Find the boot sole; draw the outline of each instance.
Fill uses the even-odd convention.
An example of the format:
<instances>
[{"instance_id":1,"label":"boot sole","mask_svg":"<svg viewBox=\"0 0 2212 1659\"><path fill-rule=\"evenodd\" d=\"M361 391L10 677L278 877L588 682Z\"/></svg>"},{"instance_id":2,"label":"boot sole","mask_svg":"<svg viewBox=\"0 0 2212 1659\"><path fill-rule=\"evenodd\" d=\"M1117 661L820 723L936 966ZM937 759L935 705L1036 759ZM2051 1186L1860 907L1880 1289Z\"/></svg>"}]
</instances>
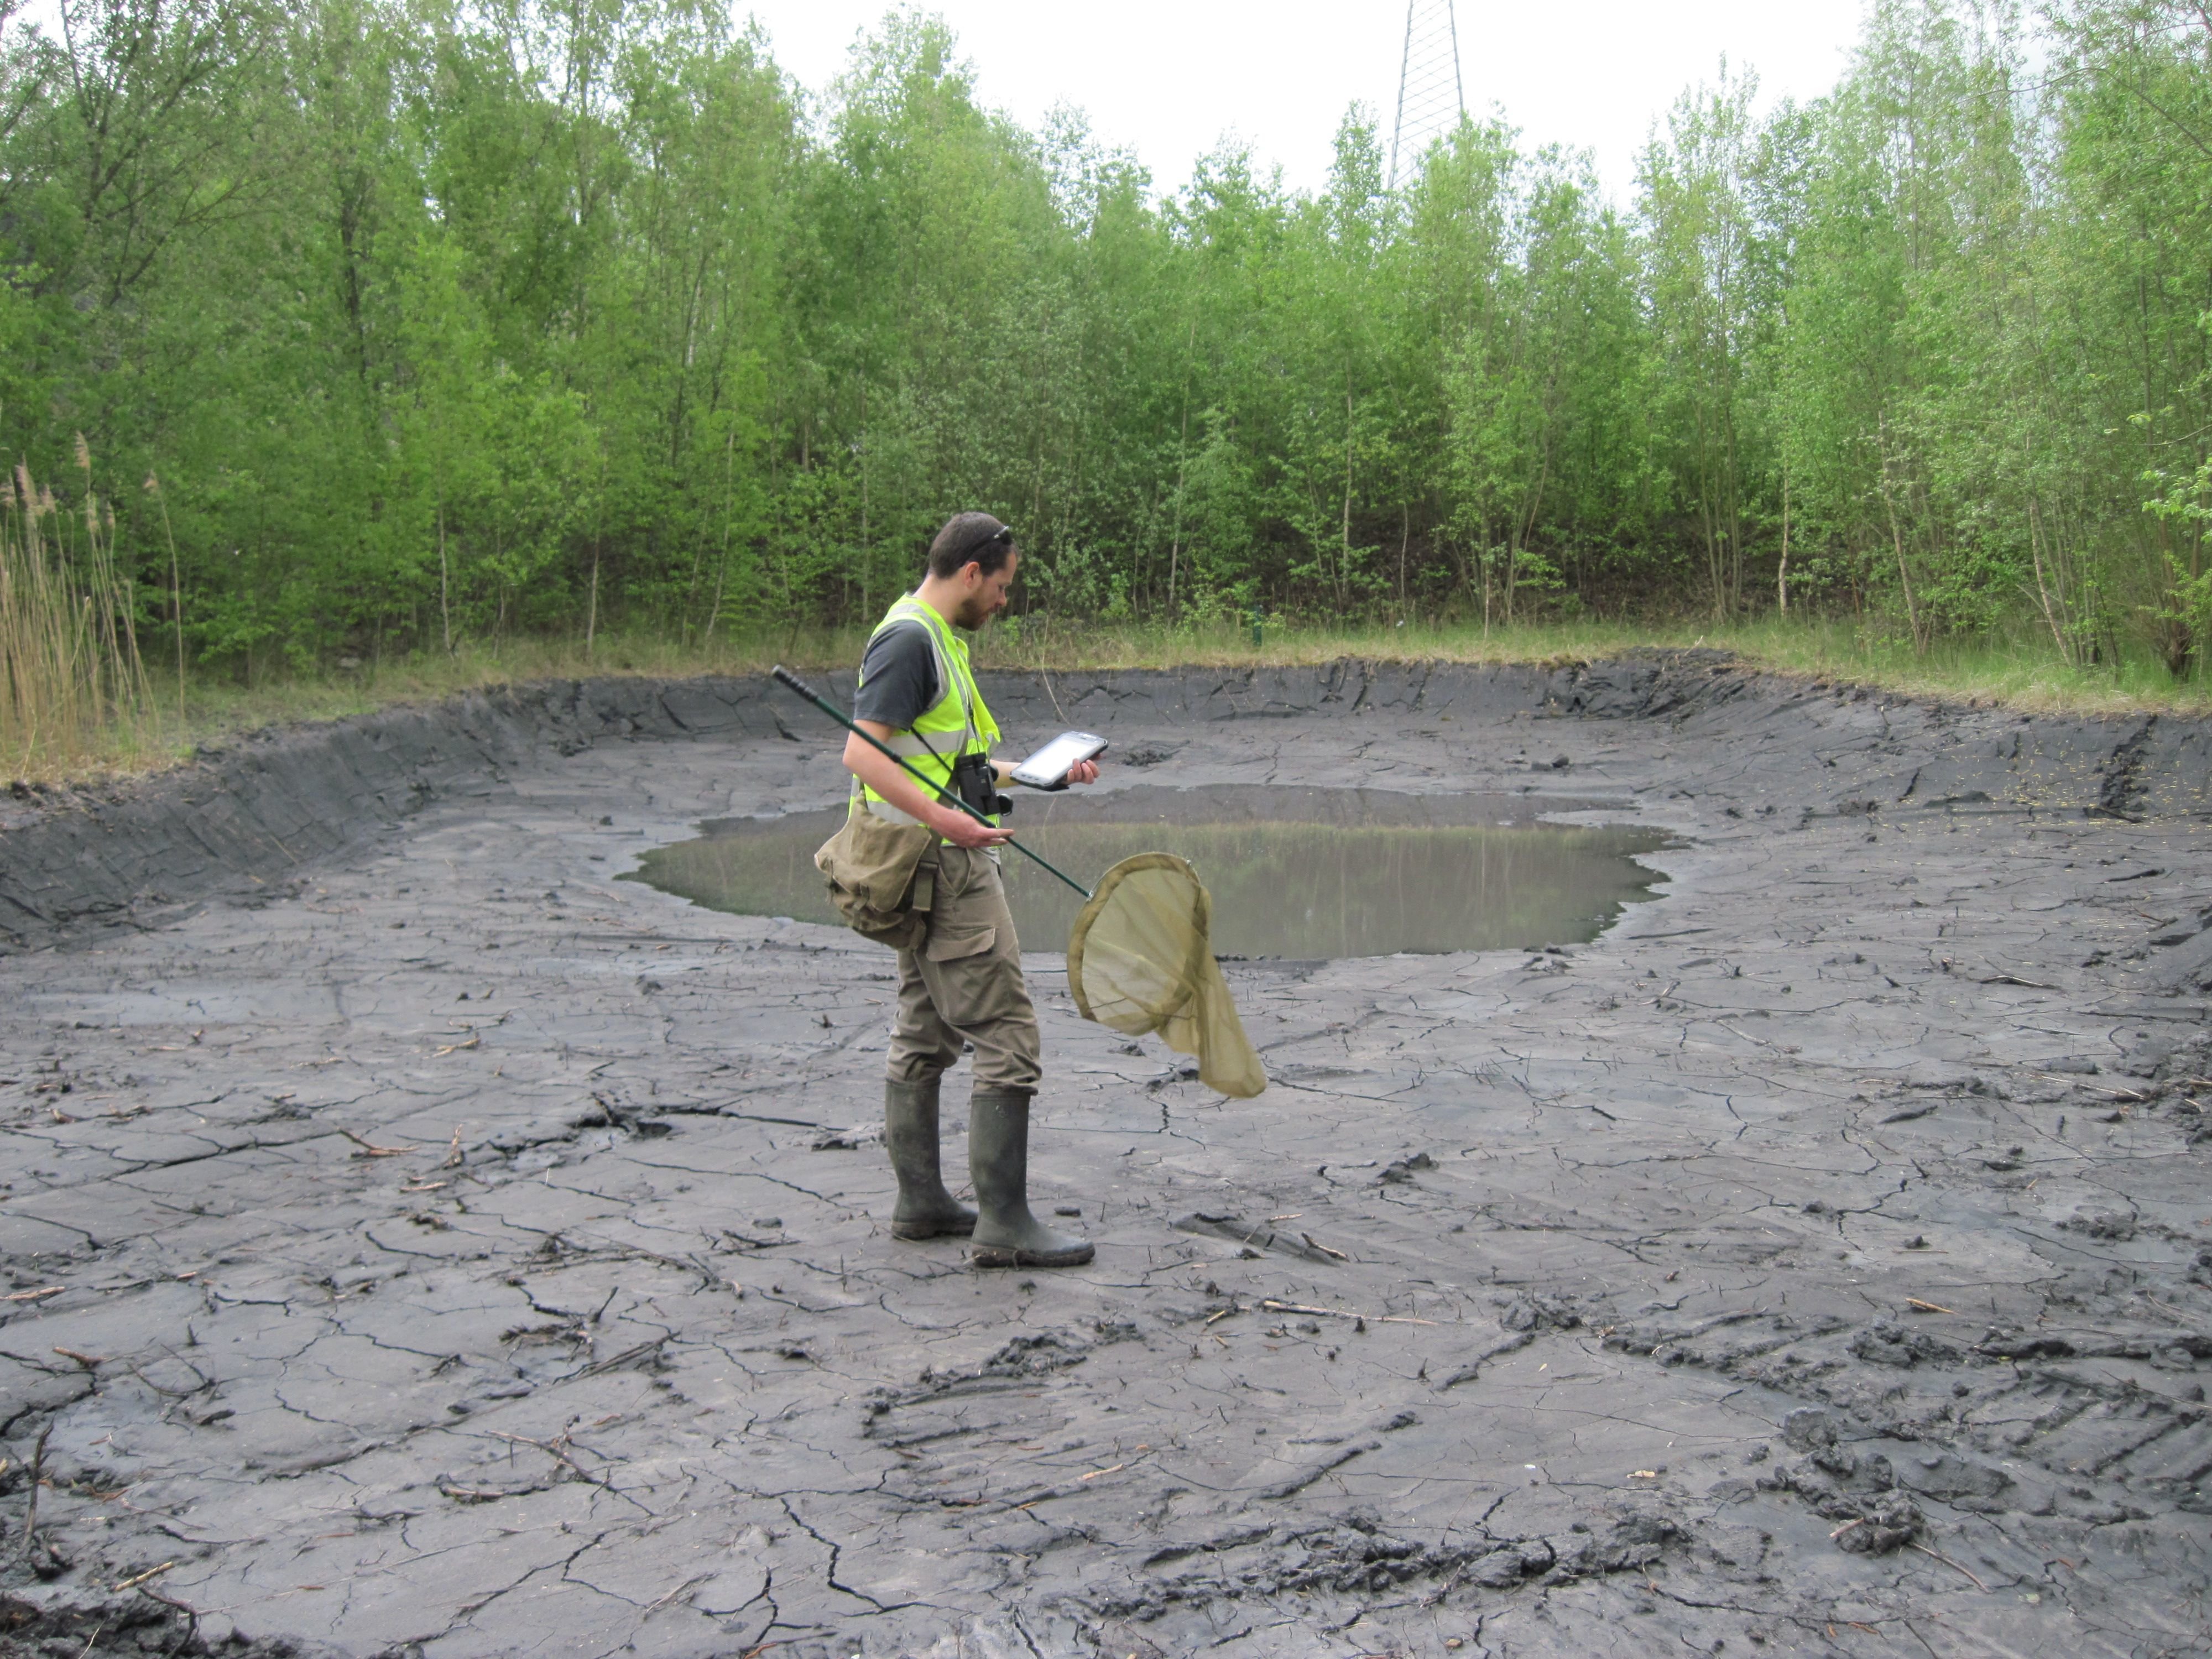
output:
<instances>
[{"instance_id":1,"label":"boot sole","mask_svg":"<svg viewBox=\"0 0 2212 1659\"><path fill-rule=\"evenodd\" d=\"M979 1268L1048 1267L1052 1268L1087 1265L1094 1259L1095 1249L1086 1243L1076 1249L1048 1252L1029 1251L1010 1247L975 1246L973 1252L973 1265Z\"/></svg>"},{"instance_id":2,"label":"boot sole","mask_svg":"<svg viewBox=\"0 0 2212 1659\"><path fill-rule=\"evenodd\" d=\"M890 1236L896 1240L906 1242L921 1242L942 1237L967 1237L972 1234L975 1224L972 1218L940 1223L891 1223Z\"/></svg>"}]
</instances>

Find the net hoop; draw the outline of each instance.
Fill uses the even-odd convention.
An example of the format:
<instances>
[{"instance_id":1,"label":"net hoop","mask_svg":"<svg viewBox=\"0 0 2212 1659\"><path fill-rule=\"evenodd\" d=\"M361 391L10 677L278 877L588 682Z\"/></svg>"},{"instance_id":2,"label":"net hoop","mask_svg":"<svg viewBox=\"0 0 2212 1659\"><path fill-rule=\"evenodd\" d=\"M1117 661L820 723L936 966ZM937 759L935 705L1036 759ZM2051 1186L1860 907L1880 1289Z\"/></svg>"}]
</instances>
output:
<instances>
[{"instance_id":1,"label":"net hoop","mask_svg":"<svg viewBox=\"0 0 2212 1659\"><path fill-rule=\"evenodd\" d=\"M1149 851L1126 858L1108 870L1078 915L1072 928L1067 956L1067 979L1082 1018L1101 1024L1091 1006L1084 988L1083 955L1091 926L1125 878L1147 869L1171 869L1188 878L1194 897L1192 949L1180 977L1185 991L1173 1006L1159 1012L1163 1020L1182 1012L1195 993L1210 951L1210 897L1189 861L1176 854Z\"/></svg>"}]
</instances>

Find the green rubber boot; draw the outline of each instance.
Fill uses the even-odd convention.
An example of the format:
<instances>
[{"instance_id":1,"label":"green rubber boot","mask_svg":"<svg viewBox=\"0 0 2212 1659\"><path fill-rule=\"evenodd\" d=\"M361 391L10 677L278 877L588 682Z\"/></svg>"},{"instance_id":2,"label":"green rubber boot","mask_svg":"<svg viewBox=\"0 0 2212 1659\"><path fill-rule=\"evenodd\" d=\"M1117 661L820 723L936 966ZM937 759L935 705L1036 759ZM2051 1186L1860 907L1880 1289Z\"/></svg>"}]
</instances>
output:
<instances>
[{"instance_id":1,"label":"green rubber boot","mask_svg":"<svg viewBox=\"0 0 2212 1659\"><path fill-rule=\"evenodd\" d=\"M977 1090L972 1096L969 1139L971 1172L981 1213L974 1227L973 1260L978 1267L1054 1267L1082 1266L1093 1260L1094 1248L1088 1241L1046 1228L1030 1213L1026 1197L1027 1146L1030 1094L1024 1090Z\"/></svg>"},{"instance_id":2,"label":"green rubber boot","mask_svg":"<svg viewBox=\"0 0 2212 1659\"><path fill-rule=\"evenodd\" d=\"M899 1188L890 1228L893 1238L909 1241L970 1234L976 1224L976 1212L958 1203L948 1192L941 1179L939 1139L940 1077L917 1083L886 1082L885 1142Z\"/></svg>"}]
</instances>

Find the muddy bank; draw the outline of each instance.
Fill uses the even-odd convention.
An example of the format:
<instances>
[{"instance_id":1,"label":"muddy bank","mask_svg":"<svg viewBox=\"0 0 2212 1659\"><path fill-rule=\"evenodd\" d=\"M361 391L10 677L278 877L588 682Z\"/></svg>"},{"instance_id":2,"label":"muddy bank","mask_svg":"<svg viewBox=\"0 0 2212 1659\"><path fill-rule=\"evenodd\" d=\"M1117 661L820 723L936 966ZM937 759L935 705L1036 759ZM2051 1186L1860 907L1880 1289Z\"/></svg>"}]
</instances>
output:
<instances>
[{"instance_id":1,"label":"muddy bank","mask_svg":"<svg viewBox=\"0 0 2212 1659\"><path fill-rule=\"evenodd\" d=\"M667 682L628 678L511 688L349 720L257 732L207 751L184 769L143 782L68 793L17 787L0 805L0 952L54 942L91 922L140 925L217 896L266 897L313 862L391 833L434 800L493 799L514 767L547 763L606 741L772 738L818 744L817 717L757 678ZM1616 663L1547 666L1337 663L1316 668L992 677L989 694L1012 730L1077 723L1113 732L1256 721L1394 718L1440 722L1535 717L1680 720L1750 696L1758 707L1791 699L1796 689L1744 676L1719 653L1680 652ZM2041 720L1948 711L1958 725L1902 781L1899 802L1965 803L1991 790L2021 803L2079 801L2120 814L2203 811L2212 805L2212 739L2200 724L2156 718ZM1139 742L1121 757L1122 766L1158 767L1182 746ZM1840 696L1887 709L1893 700L1851 689ZM850 688L817 676L848 702ZM1877 792L1900 780L1874 778Z\"/></svg>"},{"instance_id":2,"label":"muddy bank","mask_svg":"<svg viewBox=\"0 0 2212 1659\"><path fill-rule=\"evenodd\" d=\"M889 957L830 928L707 913L614 876L702 819L823 805L842 793L830 738L753 684L589 685L481 699L258 743L89 813L18 811L0 846L16 951L0 963L1 1521L21 1527L31 1447L46 1434L37 1544L0 1613L75 1651L148 1651L141 1638L351 1653L1377 1653L2203 1651L2212 1460L2212 1202L2206 1200L2207 732L2178 720L2042 720L1763 681L1706 659L1555 669L1375 668L1009 680L989 689L1016 744L1076 724L1110 733L1124 781L1272 783L1532 796L1677 833L1670 894L1586 947L1233 967L1236 990L1276 1085L1255 1103L1222 1102L1161 1051L1078 1021L1048 953L1032 956L1051 1067L1038 1138L1037 1199L1079 1209L1099 1258L1077 1273L975 1276L952 1244L894 1244L877 1113Z\"/></svg>"}]
</instances>

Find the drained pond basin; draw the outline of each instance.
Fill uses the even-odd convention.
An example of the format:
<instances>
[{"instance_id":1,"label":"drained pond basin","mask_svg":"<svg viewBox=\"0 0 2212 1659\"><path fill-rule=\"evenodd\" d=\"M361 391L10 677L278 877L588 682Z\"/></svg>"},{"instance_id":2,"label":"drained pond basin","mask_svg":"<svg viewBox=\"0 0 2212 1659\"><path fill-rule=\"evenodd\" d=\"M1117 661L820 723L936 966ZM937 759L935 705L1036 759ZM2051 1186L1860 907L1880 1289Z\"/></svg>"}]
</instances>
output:
<instances>
[{"instance_id":1,"label":"drained pond basin","mask_svg":"<svg viewBox=\"0 0 2212 1659\"><path fill-rule=\"evenodd\" d=\"M1535 822L1524 799L1495 796L1428 796L1376 790L1224 785L1181 789L1147 786L1093 793L1019 794L1008 823L1020 841L1079 880L1092 883L1115 861L1141 851L1171 851L1192 861L1212 897L1212 945L1223 957L1316 959L1483 950L1587 942L1664 878L1635 858L1670 844L1668 834L1636 826L1569 826ZM699 837L647 852L635 878L719 911L833 923L812 854L844 817L843 809L710 822ZM1018 930L1029 948L1054 950L1065 944L1080 902L1074 893L1016 852L1001 861Z\"/></svg>"},{"instance_id":2,"label":"drained pond basin","mask_svg":"<svg viewBox=\"0 0 2212 1659\"><path fill-rule=\"evenodd\" d=\"M1191 857L1215 895L1225 975L1271 1083L1257 1099L1223 1099L1161 1045L1083 1020L1053 960L1030 962L1046 1066L1031 1149L1031 1200L1097 1243L1092 1266L1035 1276L971 1272L960 1240L896 1241L880 1115L895 960L823 918L810 854L842 810L836 736L760 678L529 687L252 739L164 777L72 804L0 797L0 1652L262 1659L509 1659L510 1655L1294 1659L1330 1651L1578 1659L1634 1652L2110 1658L2211 1653L2212 1182L2212 725L2177 715L2031 716L1780 680L1691 653L1604 665L1364 665L985 678L1012 750L1074 724L1113 738L1108 787L1018 798L1015 829L1085 880L1145 848ZM1073 898L1007 857L1027 944L1058 951ZM943 1091L945 1170L964 1185L967 1065Z\"/></svg>"}]
</instances>

